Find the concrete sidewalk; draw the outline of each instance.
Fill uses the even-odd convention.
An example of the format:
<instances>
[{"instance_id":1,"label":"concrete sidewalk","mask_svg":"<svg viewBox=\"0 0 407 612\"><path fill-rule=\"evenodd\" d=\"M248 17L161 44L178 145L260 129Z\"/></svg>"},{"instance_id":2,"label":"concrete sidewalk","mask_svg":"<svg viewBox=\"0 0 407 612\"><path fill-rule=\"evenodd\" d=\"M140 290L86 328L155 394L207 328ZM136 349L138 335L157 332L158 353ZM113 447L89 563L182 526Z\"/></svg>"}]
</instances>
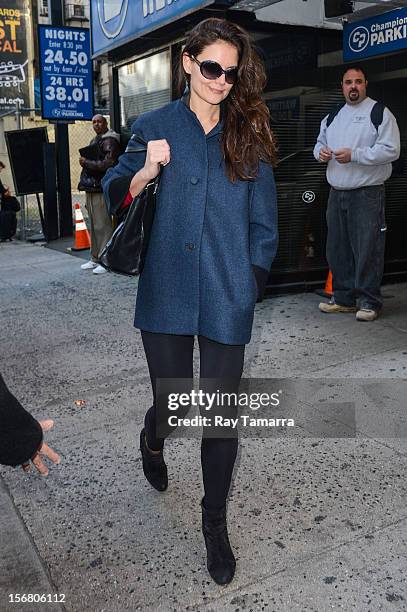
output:
<instances>
[{"instance_id":1,"label":"concrete sidewalk","mask_svg":"<svg viewBox=\"0 0 407 612\"><path fill-rule=\"evenodd\" d=\"M352 438L315 438L308 434L259 439L242 438L229 503L230 536L238 561L235 579L228 587L220 588L211 581L205 567L205 551L200 528L200 499L202 494L199 441L173 438L165 447L170 479L168 491L161 495L151 488L142 475L137 438L152 395L139 334L132 326L137 281L108 274L100 276L79 270L80 259L39 246L18 243L0 244L0 369L11 390L37 418L52 417L57 425L46 439L62 456L61 465L51 468L48 478L0 467L0 611L65 609L70 611L173 610L267 610L279 612L344 610L389 611L407 610L407 524L406 491L407 446L404 434L405 410L394 407L401 429L392 436L382 437L375 423L382 413L380 401L373 412L363 401L357 411L357 436ZM385 305L383 316L373 323L357 323L353 315L322 315L316 309L320 299L314 293L271 298L257 306L253 339L247 349L245 376L325 381L329 379L387 379L389 397L395 379L407 378L407 283L384 287ZM59 604L10 603L10 594L52 594ZM83 407L75 406L76 399L86 400ZM339 402L353 399L340 395Z\"/></svg>"}]
</instances>

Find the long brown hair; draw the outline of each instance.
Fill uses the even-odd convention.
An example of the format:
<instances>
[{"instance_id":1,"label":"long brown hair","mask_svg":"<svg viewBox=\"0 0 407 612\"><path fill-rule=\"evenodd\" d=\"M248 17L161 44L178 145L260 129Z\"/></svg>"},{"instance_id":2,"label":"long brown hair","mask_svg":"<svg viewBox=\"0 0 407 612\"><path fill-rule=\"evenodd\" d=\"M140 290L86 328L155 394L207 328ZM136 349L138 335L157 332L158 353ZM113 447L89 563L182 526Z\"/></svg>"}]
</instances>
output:
<instances>
[{"instance_id":1,"label":"long brown hair","mask_svg":"<svg viewBox=\"0 0 407 612\"><path fill-rule=\"evenodd\" d=\"M276 162L276 141L270 126L270 113L261 95L267 81L266 73L263 64L258 55L252 47L249 35L243 28L224 19L209 18L196 25L190 32L187 38L183 53L197 57L205 47L220 40L224 41L236 47L239 56L238 77L228 96L222 103L223 120L224 122L221 143L228 177L234 183L237 179L248 180L252 179L257 175L260 160L273 164ZM178 76L178 86L181 93L189 82L189 75L184 72L181 54Z\"/></svg>"}]
</instances>

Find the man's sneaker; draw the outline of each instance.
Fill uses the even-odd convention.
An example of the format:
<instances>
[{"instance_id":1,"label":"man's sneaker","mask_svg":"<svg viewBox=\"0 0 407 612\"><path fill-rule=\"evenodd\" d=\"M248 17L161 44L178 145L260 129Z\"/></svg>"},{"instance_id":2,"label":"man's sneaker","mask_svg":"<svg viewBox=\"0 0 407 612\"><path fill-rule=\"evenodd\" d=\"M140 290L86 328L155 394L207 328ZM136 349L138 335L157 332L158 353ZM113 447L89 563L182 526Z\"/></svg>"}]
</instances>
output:
<instances>
[{"instance_id":1,"label":"man's sneaker","mask_svg":"<svg viewBox=\"0 0 407 612\"><path fill-rule=\"evenodd\" d=\"M324 302L319 304L319 311L326 313L345 313L356 312L356 306L345 306L335 303L332 298L329 303L324 303Z\"/></svg>"},{"instance_id":2,"label":"man's sneaker","mask_svg":"<svg viewBox=\"0 0 407 612\"><path fill-rule=\"evenodd\" d=\"M102 274L107 272L107 271L103 266L99 265L97 265L93 271L93 274Z\"/></svg>"},{"instance_id":3,"label":"man's sneaker","mask_svg":"<svg viewBox=\"0 0 407 612\"><path fill-rule=\"evenodd\" d=\"M365 308L361 308L357 311L356 315L356 319L359 321L371 321L375 320L378 316L379 315L379 311L373 309Z\"/></svg>"},{"instance_id":4,"label":"man's sneaker","mask_svg":"<svg viewBox=\"0 0 407 612\"><path fill-rule=\"evenodd\" d=\"M98 265L98 264L92 261L88 261L80 266L82 270L88 270L96 268Z\"/></svg>"}]
</instances>

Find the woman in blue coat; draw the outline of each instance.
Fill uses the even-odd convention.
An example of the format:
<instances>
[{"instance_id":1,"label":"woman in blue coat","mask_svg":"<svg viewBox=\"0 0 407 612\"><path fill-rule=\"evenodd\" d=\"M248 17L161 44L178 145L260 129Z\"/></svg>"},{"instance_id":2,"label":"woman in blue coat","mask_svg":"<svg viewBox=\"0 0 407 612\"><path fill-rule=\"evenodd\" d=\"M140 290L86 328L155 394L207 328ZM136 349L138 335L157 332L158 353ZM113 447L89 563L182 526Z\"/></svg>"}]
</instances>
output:
<instances>
[{"instance_id":1,"label":"woman in blue coat","mask_svg":"<svg viewBox=\"0 0 407 612\"><path fill-rule=\"evenodd\" d=\"M133 135L118 165L108 171L103 182L106 199L111 212L138 194L156 177L162 168L155 217L144 267L139 280L134 324L141 332L152 384L154 403L147 413L140 440L144 474L152 486L162 492L168 487L167 469L163 455L164 438L157 433L156 383L159 378L192 379L194 336L199 339L201 379L216 381L213 389L237 391L243 368L245 346L250 340L256 299L261 298L277 246L276 195L272 169L276 151L267 108L261 96L266 80L264 69L250 42L248 34L240 27L224 20L211 18L199 23L188 36L180 65L180 85L188 91L184 97L160 109L141 115L133 126ZM225 584L233 580L235 560L228 538L226 519L226 502L238 445L237 437L207 437L202 438L201 456L205 496L201 502L203 532L207 549L209 573L218 584ZM146 152L138 152L140 140L148 143Z\"/></svg>"}]
</instances>

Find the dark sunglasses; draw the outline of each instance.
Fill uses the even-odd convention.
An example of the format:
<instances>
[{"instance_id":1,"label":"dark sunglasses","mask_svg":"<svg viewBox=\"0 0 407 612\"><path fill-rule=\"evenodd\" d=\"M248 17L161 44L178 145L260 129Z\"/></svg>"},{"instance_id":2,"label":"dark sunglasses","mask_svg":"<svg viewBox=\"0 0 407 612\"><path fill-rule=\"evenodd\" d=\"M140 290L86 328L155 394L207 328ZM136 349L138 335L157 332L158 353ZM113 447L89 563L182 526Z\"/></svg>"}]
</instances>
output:
<instances>
[{"instance_id":1,"label":"dark sunglasses","mask_svg":"<svg viewBox=\"0 0 407 612\"><path fill-rule=\"evenodd\" d=\"M206 60L201 62L197 60L194 56L190 55L190 58L200 67L200 71L204 78L211 80L217 80L223 73L225 76L225 80L227 83L232 85L236 82L238 74L238 67L230 68L225 70L221 67L219 63L211 60Z\"/></svg>"}]
</instances>

